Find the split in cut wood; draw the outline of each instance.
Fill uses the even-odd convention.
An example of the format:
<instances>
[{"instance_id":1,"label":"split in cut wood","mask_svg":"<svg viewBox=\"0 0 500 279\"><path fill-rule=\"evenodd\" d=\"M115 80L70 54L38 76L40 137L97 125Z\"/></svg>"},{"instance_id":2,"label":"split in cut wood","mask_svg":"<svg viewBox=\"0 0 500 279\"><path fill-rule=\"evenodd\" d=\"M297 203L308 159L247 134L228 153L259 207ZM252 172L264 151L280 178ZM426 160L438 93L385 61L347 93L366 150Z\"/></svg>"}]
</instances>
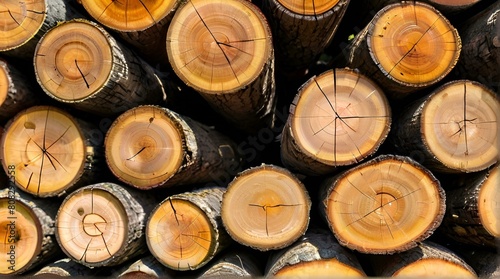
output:
<instances>
[{"instance_id":1,"label":"split in cut wood","mask_svg":"<svg viewBox=\"0 0 500 279\"><path fill-rule=\"evenodd\" d=\"M382 155L326 181L324 185L327 190L324 202L326 218L331 229L341 244L360 252L374 254L388 254L404 251L416 246L417 242L429 237L442 221L445 210L445 196L438 180L426 169L407 157Z\"/></svg>"},{"instance_id":2,"label":"split in cut wood","mask_svg":"<svg viewBox=\"0 0 500 279\"><path fill-rule=\"evenodd\" d=\"M53 196L63 192L68 188L72 186L80 179L86 165L87 154L93 153L92 147L86 147L86 141L79 124L73 117L66 112L54 107L44 106L36 106L23 111L14 117L7 125L1 141L3 164L6 171L11 164L16 167L16 185L22 190L38 196Z\"/></svg>"},{"instance_id":3,"label":"split in cut wood","mask_svg":"<svg viewBox=\"0 0 500 279\"><path fill-rule=\"evenodd\" d=\"M11 50L24 44L32 38L38 31L41 28L46 16L46 0L34 0L30 1L14 0L4 0L0 5L0 52Z\"/></svg>"},{"instance_id":4,"label":"split in cut wood","mask_svg":"<svg viewBox=\"0 0 500 279\"><path fill-rule=\"evenodd\" d=\"M175 195L169 197L159 204L151 213L146 226L146 240L150 251L157 260L168 268L175 270L194 270L203 266L208 262L229 243L229 238L223 229L220 219L220 203L225 189L218 187L213 187Z\"/></svg>"},{"instance_id":5,"label":"split in cut wood","mask_svg":"<svg viewBox=\"0 0 500 279\"><path fill-rule=\"evenodd\" d=\"M498 133L500 125L500 102L498 98L491 90L476 82L463 80L448 83L438 89L426 101L422 110L420 134L425 145L437 160L449 169L457 171L470 172L482 170L494 164L498 159L499 152L498 147Z\"/></svg>"},{"instance_id":6,"label":"split in cut wood","mask_svg":"<svg viewBox=\"0 0 500 279\"><path fill-rule=\"evenodd\" d=\"M461 44L459 35L450 23L436 10L425 4L412 2L406 2L401 4L391 5L385 8L376 15L369 32L368 45L371 50L374 59L386 76L403 84L409 84L424 86L432 84L440 80L452 70L458 59Z\"/></svg>"},{"instance_id":7,"label":"split in cut wood","mask_svg":"<svg viewBox=\"0 0 500 279\"><path fill-rule=\"evenodd\" d=\"M161 184L166 181L178 171L184 159L184 146L183 142L184 136L182 130L176 122L160 108L152 106L144 106L129 110L118 117L108 131L105 142L105 152L108 165L113 173L123 181L139 188L146 188Z\"/></svg>"},{"instance_id":8,"label":"split in cut wood","mask_svg":"<svg viewBox=\"0 0 500 279\"><path fill-rule=\"evenodd\" d=\"M118 199L109 192L101 189L94 189L90 188L82 191L75 195L71 195L64 201L58 214L56 222L58 241L65 252L72 258L85 263L98 263L110 259L126 244L127 228L127 220L125 210L123 206Z\"/></svg>"},{"instance_id":9,"label":"split in cut wood","mask_svg":"<svg viewBox=\"0 0 500 279\"><path fill-rule=\"evenodd\" d=\"M300 171L311 172L331 172L337 166L351 165L360 161L375 152L388 135L391 122L391 111L387 99L379 87L369 79L355 71L344 69L336 69L312 78L302 86L291 107L291 112L285 130L286 135L282 138L282 156L284 163ZM298 153L307 160L294 155Z\"/></svg>"},{"instance_id":10,"label":"split in cut wood","mask_svg":"<svg viewBox=\"0 0 500 279\"><path fill-rule=\"evenodd\" d=\"M135 0L123 2L122 1L108 0L100 0L96 1L92 0L80 0L86 11L95 19L105 26L120 31L139 31L144 30L154 25L171 12L177 1L175 0L158 1L144 0Z\"/></svg>"},{"instance_id":11,"label":"split in cut wood","mask_svg":"<svg viewBox=\"0 0 500 279\"><path fill-rule=\"evenodd\" d=\"M85 99L101 89L108 80L113 68L113 53L108 39L99 29L85 21L74 21L62 24L48 31L38 44L34 60L37 77L43 89L50 95L65 102L73 102Z\"/></svg>"},{"instance_id":12,"label":"split in cut wood","mask_svg":"<svg viewBox=\"0 0 500 279\"><path fill-rule=\"evenodd\" d=\"M192 0L186 2L176 13L168 30L167 39L167 49L169 60L178 76L187 84L201 92L215 94L234 92L248 85L258 77L272 54L271 35L264 17L257 8L248 1L240 0L223 1Z\"/></svg>"},{"instance_id":13,"label":"split in cut wood","mask_svg":"<svg viewBox=\"0 0 500 279\"><path fill-rule=\"evenodd\" d=\"M307 191L301 182L286 169L270 165L262 165L242 172L230 183L222 201L222 219L224 226L231 237L241 244L263 251L278 249L288 246L305 233L309 223L309 214L311 203Z\"/></svg>"}]
</instances>

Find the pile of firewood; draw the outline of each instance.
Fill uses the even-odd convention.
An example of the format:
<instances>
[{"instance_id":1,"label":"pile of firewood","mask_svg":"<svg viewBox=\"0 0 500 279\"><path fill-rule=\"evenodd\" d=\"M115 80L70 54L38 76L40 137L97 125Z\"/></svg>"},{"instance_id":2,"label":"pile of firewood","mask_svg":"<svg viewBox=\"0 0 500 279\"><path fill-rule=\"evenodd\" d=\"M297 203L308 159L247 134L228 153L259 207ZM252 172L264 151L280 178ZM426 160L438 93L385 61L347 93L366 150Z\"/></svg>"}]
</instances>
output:
<instances>
[{"instance_id":1,"label":"pile of firewood","mask_svg":"<svg viewBox=\"0 0 500 279\"><path fill-rule=\"evenodd\" d=\"M500 19L500 1L491 0L464 0L458 1L334 0L304 1L282 0L130 0L9 0L0 2L0 233L0 275L74 276L231 277L317 276L328 277L403 276L500 277L500 163Z\"/></svg>"}]
</instances>

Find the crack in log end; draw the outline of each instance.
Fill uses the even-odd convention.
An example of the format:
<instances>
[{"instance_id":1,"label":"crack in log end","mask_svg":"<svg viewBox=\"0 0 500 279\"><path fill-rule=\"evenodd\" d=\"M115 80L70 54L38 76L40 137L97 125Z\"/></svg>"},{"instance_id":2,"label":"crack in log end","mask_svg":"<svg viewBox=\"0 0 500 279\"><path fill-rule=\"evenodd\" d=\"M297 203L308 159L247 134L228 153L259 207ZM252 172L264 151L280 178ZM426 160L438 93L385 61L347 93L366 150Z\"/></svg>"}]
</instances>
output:
<instances>
[{"instance_id":1,"label":"crack in log end","mask_svg":"<svg viewBox=\"0 0 500 279\"><path fill-rule=\"evenodd\" d=\"M248 204L248 206L255 207L259 207L263 209L265 213L265 226L266 236L270 237L269 236L268 223L268 208L271 209L269 208L287 207L291 207L300 206L303 204L284 204L268 205L250 204Z\"/></svg>"}]
</instances>

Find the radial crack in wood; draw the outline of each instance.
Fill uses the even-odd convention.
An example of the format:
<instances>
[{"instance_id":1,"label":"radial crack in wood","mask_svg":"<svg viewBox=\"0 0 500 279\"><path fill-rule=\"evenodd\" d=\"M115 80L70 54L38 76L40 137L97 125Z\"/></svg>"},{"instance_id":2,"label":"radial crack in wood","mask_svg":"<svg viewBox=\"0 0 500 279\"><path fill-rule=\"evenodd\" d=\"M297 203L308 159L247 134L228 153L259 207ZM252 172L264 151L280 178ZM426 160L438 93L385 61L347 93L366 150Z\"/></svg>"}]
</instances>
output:
<instances>
[{"instance_id":1,"label":"radial crack in wood","mask_svg":"<svg viewBox=\"0 0 500 279\"><path fill-rule=\"evenodd\" d=\"M91 138L90 134L94 127L90 124L75 118L65 111L55 107L47 106L35 106L21 112L8 122L0 142L2 162L4 170L7 170L9 165L15 166L16 170L15 183L19 189L34 195L42 197L61 196L77 187L90 182L96 179L97 165L100 156L98 147Z\"/></svg>"},{"instance_id":2,"label":"radial crack in wood","mask_svg":"<svg viewBox=\"0 0 500 279\"><path fill-rule=\"evenodd\" d=\"M444 78L454 67L458 60L461 50L461 40L458 32L442 14L430 5L419 2L409 1L404 1L399 3L388 5L378 12L369 24L358 35L350 45L349 67L356 68L378 82L394 98L402 98L415 91L435 84Z\"/></svg>"},{"instance_id":3,"label":"radial crack in wood","mask_svg":"<svg viewBox=\"0 0 500 279\"><path fill-rule=\"evenodd\" d=\"M220 217L221 200L225 189L218 187L212 187L170 196L154 208L149 218L146 229L148 248L157 260L167 267L174 270L195 270L205 265L224 248L228 246L230 238L223 229Z\"/></svg>"},{"instance_id":4,"label":"radial crack in wood","mask_svg":"<svg viewBox=\"0 0 500 279\"><path fill-rule=\"evenodd\" d=\"M330 228L341 244L351 249L370 254L390 254L407 250L416 246L418 242L428 238L441 223L445 212L445 194L438 181L431 172L408 157L389 155L382 155L326 180L322 185L321 196L323 203L322 212Z\"/></svg>"},{"instance_id":5,"label":"radial crack in wood","mask_svg":"<svg viewBox=\"0 0 500 279\"><path fill-rule=\"evenodd\" d=\"M38 82L47 95L61 102L69 104L79 109L99 115L114 115L141 104L161 104L166 98L162 83L151 66L113 38L100 26L95 23L82 19L78 19L62 23L51 29L43 36L37 46L34 59L36 77Z\"/></svg>"},{"instance_id":6,"label":"radial crack in wood","mask_svg":"<svg viewBox=\"0 0 500 279\"><path fill-rule=\"evenodd\" d=\"M286 169L272 165L262 165L244 171L238 174L234 180L230 183L222 201L222 219L224 226L232 238L243 245L262 251L279 249L288 246L304 234L308 226L311 203L309 196L303 184L291 173Z\"/></svg>"},{"instance_id":7,"label":"radial crack in wood","mask_svg":"<svg viewBox=\"0 0 500 279\"><path fill-rule=\"evenodd\" d=\"M115 266L145 251L144 234L144 229L146 221L146 213L151 211L154 205L154 201L147 193L139 192L133 189L129 189L113 183L97 183L80 188L66 197L59 209L56 219L56 235L58 243L67 256L79 263L88 267Z\"/></svg>"},{"instance_id":8,"label":"radial crack in wood","mask_svg":"<svg viewBox=\"0 0 500 279\"><path fill-rule=\"evenodd\" d=\"M190 0L178 9L168 30L167 39L167 49L168 57L173 69L180 79L200 93L223 116L243 130L252 131L263 125L272 124L270 117L274 108L275 97L274 80L274 54L271 39L271 32L265 18L257 7L248 1L240 0L222 1Z\"/></svg>"},{"instance_id":9,"label":"radial crack in wood","mask_svg":"<svg viewBox=\"0 0 500 279\"><path fill-rule=\"evenodd\" d=\"M156 106L139 106L125 112L114 121L108 131L105 140L105 154L108 165L115 176L125 183L141 189L150 189L154 187L179 185L208 182L216 180L228 174L228 171L240 169L240 161L236 146L231 140L214 130L168 109Z\"/></svg>"},{"instance_id":10,"label":"radial crack in wood","mask_svg":"<svg viewBox=\"0 0 500 279\"><path fill-rule=\"evenodd\" d=\"M391 138L396 148L401 152L407 155L417 157L429 168L436 171L452 173L465 172L473 172L483 170L494 164L498 161L499 152L498 145L498 132L500 128L500 100L496 94L480 83L467 80L459 80L446 83L428 95L406 107L395 126L395 136Z\"/></svg>"},{"instance_id":11,"label":"radial crack in wood","mask_svg":"<svg viewBox=\"0 0 500 279\"><path fill-rule=\"evenodd\" d=\"M388 102L382 90L367 77L349 69L335 69L310 78L299 90L290 108L290 114L282 134L281 143L281 159L286 166L305 174L314 175L331 173L339 166L352 165L364 159L377 151L378 147L383 143L389 132L391 123L391 110Z\"/></svg>"}]
</instances>

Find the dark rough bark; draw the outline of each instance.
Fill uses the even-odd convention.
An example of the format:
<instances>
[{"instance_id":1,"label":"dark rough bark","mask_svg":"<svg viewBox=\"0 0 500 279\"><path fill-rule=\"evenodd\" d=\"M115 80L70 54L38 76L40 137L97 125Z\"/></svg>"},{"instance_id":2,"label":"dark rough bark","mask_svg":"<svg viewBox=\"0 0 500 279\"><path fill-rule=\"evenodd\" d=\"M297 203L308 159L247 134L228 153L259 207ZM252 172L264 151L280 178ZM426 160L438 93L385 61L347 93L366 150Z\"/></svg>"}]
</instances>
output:
<instances>
[{"instance_id":1,"label":"dark rough bark","mask_svg":"<svg viewBox=\"0 0 500 279\"><path fill-rule=\"evenodd\" d=\"M268 61L264 66L259 76L252 82L248 85L233 92L225 92L220 94L214 93L208 93L200 92L202 96L212 107L216 111L236 127L241 130L248 133L255 133L260 129L266 127L273 127L275 122L274 113L277 98L275 90L275 72L274 53L272 50Z\"/></svg>"},{"instance_id":2,"label":"dark rough bark","mask_svg":"<svg viewBox=\"0 0 500 279\"><path fill-rule=\"evenodd\" d=\"M454 181L449 179L446 183L449 186L454 188L447 190L447 208L445 216L439 230L448 237L457 242L482 247L497 248L500 241L499 238L488 231L482 223L481 214L493 214L493 212L487 212L479 210L479 205L482 201L480 200L479 193L484 185L490 180L488 183L496 183L490 179L497 179L490 176L495 168L498 174L498 164L484 171L459 178ZM488 197L494 201L496 197Z\"/></svg>"},{"instance_id":3,"label":"dark rough bark","mask_svg":"<svg viewBox=\"0 0 500 279\"><path fill-rule=\"evenodd\" d=\"M251 277L253 278L262 276L262 272L258 264L255 256L248 251L244 251L233 249L225 253L220 257L216 260L214 259L213 263L208 264L207 267L201 274L198 278L222 278L245 277Z\"/></svg>"},{"instance_id":4,"label":"dark rough bark","mask_svg":"<svg viewBox=\"0 0 500 279\"><path fill-rule=\"evenodd\" d=\"M93 270L72 260L69 258L64 258L51 263L47 264L33 275L33 277L42 278L67 277L82 277L95 276L96 270Z\"/></svg>"},{"instance_id":5,"label":"dark rough bark","mask_svg":"<svg viewBox=\"0 0 500 279\"><path fill-rule=\"evenodd\" d=\"M76 196L84 191L90 191L96 189L108 192L118 200L124 208L126 215L122 217L127 219L126 237L119 251L104 261L90 263L85 261L84 258L78 259L68 254L63 243L61 243L59 230L56 230L56 238L63 251L74 261L85 266L90 267L115 266L142 254L148 250L145 241L145 228L147 215L151 212L155 204L154 199L145 192L140 192L136 190L116 184L108 182L103 182L82 187L67 196L59 208L56 219L56 225L58 228L58 219L61 212L65 210L64 206L66 201L73 196Z\"/></svg>"},{"instance_id":6,"label":"dark rough bark","mask_svg":"<svg viewBox=\"0 0 500 279\"><path fill-rule=\"evenodd\" d=\"M33 34L33 36L30 40L23 44L15 48L8 50L4 51L0 51L0 55L1 54L14 57L19 58L26 60L32 60L35 52L35 49L39 41L42 37L47 31L55 26L60 22L77 18L82 16L66 1L64 0L50 0L45 2L46 6L45 11L34 11L37 12L44 12L46 16L44 21L42 25L36 34Z\"/></svg>"},{"instance_id":7,"label":"dark rough bark","mask_svg":"<svg viewBox=\"0 0 500 279\"><path fill-rule=\"evenodd\" d=\"M499 250L488 250L476 248L472 248L467 246L461 246L457 251L462 258L475 270L479 278L485 278L492 279L500 277L500 263ZM500 241L497 242L497 247L500 247Z\"/></svg>"},{"instance_id":8,"label":"dark rough bark","mask_svg":"<svg viewBox=\"0 0 500 279\"><path fill-rule=\"evenodd\" d=\"M125 279L127 278L131 279L136 278L174 278L173 273L154 258L155 257L150 254L135 261L130 264L125 264L122 268L115 272L113 272L113 277Z\"/></svg>"},{"instance_id":9,"label":"dark rough bark","mask_svg":"<svg viewBox=\"0 0 500 279\"><path fill-rule=\"evenodd\" d=\"M310 15L298 14L288 9L282 5L276 0L265 0L263 4L263 10L269 19L273 33L276 52L277 68L288 72L303 71L310 67L330 43L336 32L338 26L343 17L350 0L341 0L331 9L321 14Z\"/></svg>"},{"instance_id":10,"label":"dark rough bark","mask_svg":"<svg viewBox=\"0 0 500 279\"><path fill-rule=\"evenodd\" d=\"M321 230L310 230L307 233L291 246L273 253L269 258L266 269L266 277L274 277L281 269L303 263L316 261L329 260L335 260L353 269L357 270L360 274L364 274L364 272L354 253L340 245L330 232L325 230L319 229ZM328 274L324 274L323 276L328 276Z\"/></svg>"},{"instance_id":11,"label":"dark rough bark","mask_svg":"<svg viewBox=\"0 0 500 279\"><path fill-rule=\"evenodd\" d=\"M37 93L43 94L39 88L34 87L30 77L23 70L16 68L14 64L0 58L0 71L3 70L8 81L7 95L2 103L2 98L0 95L0 121L4 121L12 117L23 109L33 106L39 101L40 97Z\"/></svg>"},{"instance_id":12,"label":"dark rough bark","mask_svg":"<svg viewBox=\"0 0 500 279\"><path fill-rule=\"evenodd\" d=\"M16 210L19 210L20 205L30 212L36 223L34 225L40 238L38 243L34 242L38 246L36 249L36 254L31 256L31 260L26 265L22 266L15 264L15 271L11 273L1 275L12 275L25 273L30 270L49 260L55 256L61 254L61 250L57 244L55 234L55 221L57 210L61 202L54 199L41 199L35 198L22 192L18 192L13 184L9 184L8 187L0 191L0 199L14 200L16 209L11 209L6 213L7 217L13 213L16 214ZM16 225L16 235L22 239L23 235L18 235L21 230L16 219L8 219L4 221L8 223L14 222ZM15 249L15 259L20 259L24 252L19 249ZM2 255L2 265L10 265L7 255ZM23 228L24 231L29 228ZM1 210L7 211L5 208ZM7 237L5 240L7 245Z\"/></svg>"},{"instance_id":13,"label":"dark rough bark","mask_svg":"<svg viewBox=\"0 0 500 279\"><path fill-rule=\"evenodd\" d=\"M124 45L114 39L104 28L97 24L89 21L79 19L74 21L69 21L59 24L48 32L56 32L58 27L62 24L69 24L73 22L83 22L91 25L101 32L107 39L109 45L101 47L110 47L112 54L112 66L109 77L103 86L89 96L80 100L72 100L62 99L51 92L44 88L43 83L39 78L37 71L37 80L47 94L56 100L70 105L78 109L98 115L105 116L115 116L120 113L139 105L152 104L163 104L166 100L166 94L164 90L162 82L157 75L152 67ZM37 47L36 56L42 56L46 53L41 53Z\"/></svg>"},{"instance_id":14,"label":"dark rough bark","mask_svg":"<svg viewBox=\"0 0 500 279\"><path fill-rule=\"evenodd\" d=\"M470 276L476 276L475 271L461 258L457 254L441 245L428 241L426 241L421 243L416 247L410 250L398 254L383 256L373 256L370 260L376 276L383 277L391 277L396 275L396 273L413 263L424 260L433 259L453 264L459 266L466 271L470 272ZM447 276L452 276L454 275L447 274Z\"/></svg>"},{"instance_id":15,"label":"dark rough bark","mask_svg":"<svg viewBox=\"0 0 500 279\"><path fill-rule=\"evenodd\" d=\"M478 15L466 20L459 30L460 35L462 39L462 53L460 58L456 67L457 73L463 78L467 78L478 81L493 89L498 93L500 92L500 72L498 68L500 64L500 18L500 2L496 1Z\"/></svg>"},{"instance_id":16,"label":"dark rough bark","mask_svg":"<svg viewBox=\"0 0 500 279\"><path fill-rule=\"evenodd\" d=\"M179 125L179 129L183 132L183 141L185 145L184 152L184 160L177 173L176 173L161 186L164 187L190 184L205 183L215 181L216 183L235 173L240 169L242 162L235 143L230 139L213 129L188 117L183 116L164 108L165 113Z\"/></svg>"}]
</instances>

